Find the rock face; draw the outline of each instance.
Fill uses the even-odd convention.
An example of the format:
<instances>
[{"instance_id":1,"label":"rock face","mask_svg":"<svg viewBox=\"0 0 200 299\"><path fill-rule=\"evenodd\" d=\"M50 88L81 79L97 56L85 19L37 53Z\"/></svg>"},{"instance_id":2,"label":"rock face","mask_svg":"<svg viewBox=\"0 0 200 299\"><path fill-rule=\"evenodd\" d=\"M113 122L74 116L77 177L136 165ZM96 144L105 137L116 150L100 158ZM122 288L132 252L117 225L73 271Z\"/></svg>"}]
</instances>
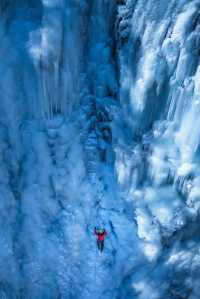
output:
<instances>
[{"instance_id":1,"label":"rock face","mask_svg":"<svg viewBox=\"0 0 200 299\"><path fill-rule=\"evenodd\" d=\"M0 109L0 298L8 299L196 299L200 298L200 231L199 227L200 197L199 147L200 141L200 66L199 62L200 36L200 0L137 0L40 0L5 0L0 2L0 38L0 90L1 94ZM93 231L95 226L104 226L108 232L103 253L98 252Z\"/></svg>"}]
</instances>

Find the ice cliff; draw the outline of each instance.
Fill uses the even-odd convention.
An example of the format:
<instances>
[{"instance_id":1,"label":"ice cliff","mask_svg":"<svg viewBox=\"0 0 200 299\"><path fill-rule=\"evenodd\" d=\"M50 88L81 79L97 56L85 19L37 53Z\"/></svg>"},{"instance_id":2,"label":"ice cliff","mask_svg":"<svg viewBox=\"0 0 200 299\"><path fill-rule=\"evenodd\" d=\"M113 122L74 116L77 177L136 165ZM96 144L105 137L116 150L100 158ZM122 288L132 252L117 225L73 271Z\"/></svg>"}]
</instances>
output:
<instances>
[{"instance_id":1,"label":"ice cliff","mask_svg":"<svg viewBox=\"0 0 200 299\"><path fill-rule=\"evenodd\" d=\"M0 298L5 299L187 299L200 299L200 173L199 169L200 159L200 0L3 0L0 4L0 79L0 213ZM93 228L100 225L105 227L108 233L103 254L98 253Z\"/></svg>"}]
</instances>

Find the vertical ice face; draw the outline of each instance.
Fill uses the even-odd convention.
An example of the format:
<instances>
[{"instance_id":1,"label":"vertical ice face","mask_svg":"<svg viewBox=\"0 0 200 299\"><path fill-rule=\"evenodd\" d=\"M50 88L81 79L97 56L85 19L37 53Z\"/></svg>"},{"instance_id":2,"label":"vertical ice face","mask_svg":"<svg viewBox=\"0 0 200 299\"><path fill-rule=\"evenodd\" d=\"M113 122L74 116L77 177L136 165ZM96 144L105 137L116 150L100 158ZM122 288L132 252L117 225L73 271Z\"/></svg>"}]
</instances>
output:
<instances>
[{"instance_id":1,"label":"vertical ice face","mask_svg":"<svg viewBox=\"0 0 200 299\"><path fill-rule=\"evenodd\" d=\"M83 1L79 3L75 1L43 1L43 15L40 29L30 32L28 46L30 56L33 60L37 76L39 93L38 96L40 100L41 116L50 118L57 113L61 113L68 116L79 103L79 83L83 60L83 51L85 28L84 19L87 13L87 3Z\"/></svg>"},{"instance_id":2,"label":"vertical ice face","mask_svg":"<svg viewBox=\"0 0 200 299\"><path fill-rule=\"evenodd\" d=\"M2 99L1 103L2 107L0 117L3 122L5 118L12 119L13 126L18 125L21 120L35 118L51 118L53 115L61 113L68 116L79 103L80 77L84 62L84 47L86 35L88 6L86 1L79 2L75 1L15 1L15 4L8 1L1 5L1 36L2 40L1 55L4 59L1 65L1 70L3 77L1 81L1 85ZM7 82L10 82L11 89L7 90ZM6 104L10 101L10 105Z\"/></svg>"},{"instance_id":3,"label":"vertical ice face","mask_svg":"<svg viewBox=\"0 0 200 299\"><path fill-rule=\"evenodd\" d=\"M199 246L200 174L199 170L200 80L199 52L200 40L200 0L171 0L167 1L143 0L5 0L0 2L0 58L0 165L0 297L7 299L132 299L199 299ZM108 232L103 255L98 253L93 232L94 226L104 226Z\"/></svg>"},{"instance_id":4,"label":"vertical ice face","mask_svg":"<svg viewBox=\"0 0 200 299\"><path fill-rule=\"evenodd\" d=\"M199 243L198 235L199 207L199 148L200 141L199 128L199 58L200 28L199 17L200 1L133 1L122 1L118 11L118 32L120 75L120 89L121 113L115 128L116 132L123 126L123 130L115 147L116 155L115 167L121 189L127 202L133 204L138 231L138 236L141 241L143 254L149 261L149 266L157 264L157 268L153 272L152 276L146 276L149 270L147 264L145 270L129 280L132 287L121 297L128 298L132 294L133 298L147 298L147 290L151 298L198 298L199 294L197 268L199 257L198 249ZM190 273L189 280L184 272Z\"/></svg>"},{"instance_id":5,"label":"vertical ice face","mask_svg":"<svg viewBox=\"0 0 200 299\"><path fill-rule=\"evenodd\" d=\"M136 4L132 1L127 1L126 5L121 6L119 10L120 22L119 26L121 42L125 44L121 48L121 59L122 63L121 76L122 94L126 100L127 109L131 109L132 113L136 117L135 126L139 126L142 131L149 128L154 120L159 118L163 113L168 113L168 118L178 120L178 111L182 112L179 102L179 97L183 98L186 92L191 90L192 79L197 71L198 61L199 28L198 19L199 1L171 1L157 4L153 1L148 1L144 10L144 4L142 0ZM145 118L146 110L149 114L148 120ZM170 105L165 110L166 104ZM124 42L128 37L128 43ZM184 106L184 100L182 100L182 106ZM141 121L143 126L143 130L141 128ZM129 12L133 10L132 14Z\"/></svg>"}]
</instances>

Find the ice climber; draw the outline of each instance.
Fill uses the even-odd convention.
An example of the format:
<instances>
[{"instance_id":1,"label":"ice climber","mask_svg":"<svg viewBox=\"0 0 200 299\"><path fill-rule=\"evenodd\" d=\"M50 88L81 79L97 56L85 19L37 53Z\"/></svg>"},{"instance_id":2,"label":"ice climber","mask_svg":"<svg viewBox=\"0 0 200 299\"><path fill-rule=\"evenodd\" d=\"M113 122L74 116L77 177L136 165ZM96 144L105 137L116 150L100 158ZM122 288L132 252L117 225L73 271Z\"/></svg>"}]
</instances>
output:
<instances>
[{"instance_id":1,"label":"ice climber","mask_svg":"<svg viewBox=\"0 0 200 299\"><path fill-rule=\"evenodd\" d=\"M103 228L97 229L95 226L94 233L97 237L97 243L98 249L102 252L104 248L104 244L105 238L107 235L107 231Z\"/></svg>"}]
</instances>

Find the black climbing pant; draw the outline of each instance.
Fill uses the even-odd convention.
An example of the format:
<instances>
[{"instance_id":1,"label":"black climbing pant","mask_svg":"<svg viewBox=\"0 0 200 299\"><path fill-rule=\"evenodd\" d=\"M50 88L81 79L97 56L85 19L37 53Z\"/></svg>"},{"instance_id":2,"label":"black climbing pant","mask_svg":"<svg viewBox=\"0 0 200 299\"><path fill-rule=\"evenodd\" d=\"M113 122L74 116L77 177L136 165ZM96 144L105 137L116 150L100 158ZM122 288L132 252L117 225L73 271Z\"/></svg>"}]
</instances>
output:
<instances>
[{"instance_id":1,"label":"black climbing pant","mask_svg":"<svg viewBox=\"0 0 200 299\"><path fill-rule=\"evenodd\" d=\"M102 252L104 248L104 241L97 240L97 245L99 250Z\"/></svg>"}]
</instances>

